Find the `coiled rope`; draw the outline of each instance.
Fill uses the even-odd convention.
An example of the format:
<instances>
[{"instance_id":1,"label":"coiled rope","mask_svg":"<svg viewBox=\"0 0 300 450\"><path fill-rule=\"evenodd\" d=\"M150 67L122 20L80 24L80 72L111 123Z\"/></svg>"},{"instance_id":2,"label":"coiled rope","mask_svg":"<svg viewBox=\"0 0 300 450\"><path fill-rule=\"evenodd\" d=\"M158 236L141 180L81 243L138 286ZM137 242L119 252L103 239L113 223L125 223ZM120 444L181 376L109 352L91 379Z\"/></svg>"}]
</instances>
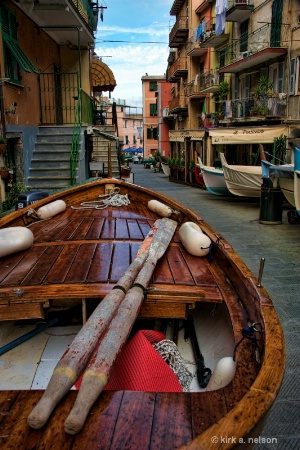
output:
<instances>
[{"instance_id":1,"label":"coiled rope","mask_svg":"<svg viewBox=\"0 0 300 450\"><path fill-rule=\"evenodd\" d=\"M102 200L98 200L87 202L83 202L77 207L71 206L72 209L104 209L110 206L114 206L118 207L130 205L130 201L128 198L128 194L123 195L119 193L120 189L115 187L114 189L110 190L108 194L104 194L97 196Z\"/></svg>"},{"instance_id":2,"label":"coiled rope","mask_svg":"<svg viewBox=\"0 0 300 450\"><path fill-rule=\"evenodd\" d=\"M177 377L182 388L184 392L190 392L190 385L195 375L194 375L187 369L175 343L172 341L166 339L161 341L156 344L153 344L154 349L156 350L170 367L173 371Z\"/></svg>"}]
</instances>

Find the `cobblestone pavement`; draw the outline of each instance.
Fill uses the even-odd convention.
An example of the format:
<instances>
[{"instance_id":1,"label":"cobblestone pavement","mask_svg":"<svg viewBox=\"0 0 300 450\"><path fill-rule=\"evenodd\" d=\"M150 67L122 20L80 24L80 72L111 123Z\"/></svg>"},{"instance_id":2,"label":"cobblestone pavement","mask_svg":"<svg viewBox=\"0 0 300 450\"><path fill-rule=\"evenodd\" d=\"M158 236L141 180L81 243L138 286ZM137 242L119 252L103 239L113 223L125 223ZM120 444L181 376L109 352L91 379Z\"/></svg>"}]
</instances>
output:
<instances>
[{"instance_id":1,"label":"cobblestone pavement","mask_svg":"<svg viewBox=\"0 0 300 450\"><path fill-rule=\"evenodd\" d=\"M300 443L300 296L300 224L290 225L287 220L288 203L283 205L282 224L277 225L263 224L259 223L260 205L260 199L247 199L240 197L221 197L213 195L201 188L186 185L169 181L168 177L162 173L155 173L150 169L145 169L143 165L131 164L135 184L152 189L173 198L187 207L195 211L200 216L228 241L254 274L258 275L260 259L265 257L265 263L262 282L272 298L284 330L286 346L286 370L284 380L279 394L270 412L267 422L255 449L300 449Z\"/></svg>"}]
</instances>

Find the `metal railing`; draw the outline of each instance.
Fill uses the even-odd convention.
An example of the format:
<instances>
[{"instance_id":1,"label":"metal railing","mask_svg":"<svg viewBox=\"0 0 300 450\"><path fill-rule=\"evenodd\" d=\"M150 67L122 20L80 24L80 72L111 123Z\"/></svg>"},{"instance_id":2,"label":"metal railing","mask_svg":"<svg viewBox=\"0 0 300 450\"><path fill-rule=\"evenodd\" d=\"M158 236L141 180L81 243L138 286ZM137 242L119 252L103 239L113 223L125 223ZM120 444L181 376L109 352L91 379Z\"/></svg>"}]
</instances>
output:
<instances>
[{"instance_id":1,"label":"metal railing","mask_svg":"<svg viewBox=\"0 0 300 450\"><path fill-rule=\"evenodd\" d=\"M224 102L219 102L219 111L224 113L225 118L241 119L248 118L254 118L259 116L268 117L285 117L286 113L286 99L279 95L268 96L266 95L259 96L251 96L247 98L235 99Z\"/></svg>"},{"instance_id":2,"label":"metal railing","mask_svg":"<svg viewBox=\"0 0 300 450\"><path fill-rule=\"evenodd\" d=\"M188 29L189 25L189 21L188 16L179 16L176 20L175 24L173 26L169 35L169 42L171 42L174 37L179 29Z\"/></svg>"},{"instance_id":3,"label":"metal railing","mask_svg":"<svg viewBox=\"0 0 300 450\"><path fill-rule=\"evenodd\" d=\"M98 1L96 0L94 1L95 7L95 9L92 9L91 4L88 0L71 0L74 5L78 11L82 19L86 22L90 29L96 31L97 27L98 5Z\"/></svg>"},{"instance_id":4,"label":"metal railing","mask_svg":"<svg viewBox=\"0 0 300 450\"><path fill-rule=\"evenodd\" d=\"M289 40L289 25L273 25L268 23L257 29L253 33L242 35L240 39L236 39L229 45L224 48L225 56L220 67L221 68L243 59L268 48L276 47L287 48Z\"/></svg>"}]
</instances>

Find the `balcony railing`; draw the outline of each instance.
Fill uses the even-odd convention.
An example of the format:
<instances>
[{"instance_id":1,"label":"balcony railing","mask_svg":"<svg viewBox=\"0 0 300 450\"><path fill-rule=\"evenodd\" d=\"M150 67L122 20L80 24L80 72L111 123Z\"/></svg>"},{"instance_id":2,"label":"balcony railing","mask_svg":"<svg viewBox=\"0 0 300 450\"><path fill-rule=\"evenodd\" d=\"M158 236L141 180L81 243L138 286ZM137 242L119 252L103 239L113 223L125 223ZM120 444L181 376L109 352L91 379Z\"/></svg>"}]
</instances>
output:
<instances>
[{"instance_id":1,"label":"balcony railing","mask_svg":"<svg viewBox=\"0 0 300 450\"><path fill-rule=\"evenodd\" d=\"M181 16L177 17L176 21L169 35L169 43L170 47L177 47L184 43L187 38L189 30L189 23L188 16Z\"/></svg>"},{"instance_id":2,"label":"balcony railing","mask_svg":"<svg viewBox=\"0 0 300 450\"><path fill-rule=\"evenodd\" d=\"M189 96L198 94L204 97L208 93L213 93L218 91L220 82L225 81L230 81L228 77L223 74L219 74L219 71L215 69L206 70L196 75L195 80L187 84L186 89L186 95Z\"/></svg>"},{"instance_id":3,"label":"balcony railing","mask_svg":"<svg viewBox=\"0 0 300 450\"><path fill-rule=\"evenodd\" d=\"M253 0L228 0L227 8L226 13L226 20L234 22L239 22L244 21L248 19L252 13L254 7L253 2Z\"/></svg>"},{"instance_id":4,"label":"balcony railing","mask_svg":"<svg viewBox=\"0 0 300 450\"><path fill-rule=\"evenodd\" d=\"M180 94L178 94L178 95L169 101L169 113L173 113L175 110L186 109L187 107L187 101L185 96Z\"/></svg>"},{"instance_id":5,"label":"balcony railing","mask_svg":"<svg viewBox=\"0 0 300 450\"><path fill-rule=\"evenodd\" d=\"M266 24L261 27L249 35L243 36L239 39L233 41L230 45L225 48L225 57L220 64L220 68L230 65L259 53L269 48L269 52L261 56L262 60L257 61L257 64L272 58L271 57L274 52L274 57L279 56L278 49L282 48L286 50L288 46L289 38L289 25L283 25L273 26L270 24ZM249 67L255 63L255 61L252 57Z\"/></svg>"},{"instance_id":6,"label":"balcony railing","mask_svg":"<svg viewBox=\"0 0 300 450\"><path fill-rule=\"evenodd\" d=\"M217 46L223 43L228 40L229 36L229 32L230 24L226 22L224 30L221 30L221 22L218 21L216 17L212 17L209 21L204 22L202 25L202 30L199 39L200 46L203 48L208 48Z\"/></svg>"},{"instance_id":7,"label":"balcony railing","mask_svg":"<svg viewBox=\"0 0 300 450\"><path fill-rule=\"evenodd\" d=\"M172 65L168 68L168 81L170 82L178 80L182 77L188 76L187 75L188 71L187 66L187 58L185 55L184 57L180 57L176 59Z\"/></svg>"},{"instance_id":8,"label":"balcony railing","mask_svg":"<svg viewBox=\"0 0 300 450\"><path fill-rule=\"evenodd\" d=\"M257 97L255 96L239 99L230 100L219 102L218 109L219 113L223 113L225 119L233 119L237 120L242 119L250 119L255 120L259 118L283 118L286 114L286 101L285 94L275 94L272 96L265 95Z\"/></svg>"}]
</instances>

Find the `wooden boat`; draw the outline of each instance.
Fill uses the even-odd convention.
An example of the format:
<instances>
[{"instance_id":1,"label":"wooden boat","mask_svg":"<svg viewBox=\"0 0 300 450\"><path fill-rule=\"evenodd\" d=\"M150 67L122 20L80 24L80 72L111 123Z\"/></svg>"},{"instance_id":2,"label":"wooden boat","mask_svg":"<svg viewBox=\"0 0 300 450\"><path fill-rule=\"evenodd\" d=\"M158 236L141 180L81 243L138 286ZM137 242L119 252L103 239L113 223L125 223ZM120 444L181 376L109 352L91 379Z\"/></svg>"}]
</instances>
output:
<instances>
[{"instance_id":1,"label":"wooden boat","mask_svg":"<svg viewBox=\"0 0 300 450\"><path fill-rule=\"evenodd\" d=\"M228 164L224 154L220 152L220 156L225 179L226 185L228 189L233 195L247 197L260 197L261 193L262 177L262 170L261 166L233 165Z\"/></svg>"},{"instance_id":2,"label":"wooden boat","mask_svg":"<svg viewBox=\"0 0 300 450\"><path fill-rule=\"evenodd\" d=\"M262 173L264 178L269 178L272 182L273 187L279 186L284 196L287 201L291 206L295 207L294 188L294 165L290 164L286 164L278 165L272 164L266 161L261 161L262 167Z\"/></svg>"},{"instance_id":3,"label":"wooden boat","mask_svg":"<svg viewBox=\"0 0 300 450\"><path fill-rule=\"evenodd\" d=\"M165 163L166 162L161 161L161 165L163 172L166 176L170 176L170 169L169 164Z\"/></svg>"},{"instance_id":4,"label":"wooden boat","mask_svg":"<svg viewBox=\"0 0 300 450\"><path fill-rule=\"evenodd\" d=\"M217 195L231 195L226 185L224 176L223 169L204 165L199 157L198 158L199 164L205 185L206 189L212 194Z\"/></svg>"},{"instance_id":5,"label":"wooden boat","mask_svg":"<svg viewBox=\"0 0 300 450\"><path fill-rule=\"evenodd\" d=\"M285 359L285 348L282 328L270 297L261 283L261 277L256 278L236 254L230 244L200 217L175 201L155 192L116 179L103 179L85 185L81 185L53 195L21 210L14 212L0 220L0 232L17 226L31 231L35 239L23 250L0 257L0 318L3 324L22 319L46 318L52 302L83 301L84 325L72 343L70 349L82 331L85 339L91 337L84 333L94 315L111 295L124 291L125 300L131 291L139 290L142 302L135 325L144 318L156 325L163 319L172 322L174 342L182 332L180 325L193 315L197 338L192 344L199 350L194 352L194 364L211 362L212 376L221 388L200 388L187 392L112 389L103 391L95 400L79 433L75 435L65 431L64 424L82 389L68 391L52 412L44 426L36 429L26 423L43 399L46 390L0 390L1 416L1 449L11 448L34 449L54 448L120 449L124 448L191 449L230 448L241 442L254 443L262 428L267 414L277 395L283 378ZM152 256L158 247L151 247L159 228L161 240L168 230L161 226L161 220L171 221L176 228L158 262L154 264L147 288L136 281L149 265L148 258L144 260L133 285L126 290L121 282L128 270L132 276L132 268L147 247ZM205 256L196 256L188 252L187 237L180 231L188 225L196 230L189 244L197 242L200 233L211 242L210 246L197 244L192 247L210 252ZM235 364L235 372L226 383L224 369L218 370L218 363L226 358ZM101 345L121 313L122 303L100 341ZM93 314L85 321L88 309L85 304L96 305ZM123 327L128 326L127 321L122 321L114 340ZM69 376L71 372L60 366L60 372ZM157 211L163 211L168 218L161 218ZM84 356L90 349L88 344L84 349ZM66 352L62 359L67 358L70 353Z\"/></svg>"},{"instance_id":6,"label":"wooden boat","mask_svg":"<svg viewBox=\"0 0 300 450\"><path fill-rule=\"evenodd\" d=\"M289 218L289 223L292 219L292 223L297 223L300 219L300 150L298 147L294 147L294 160L295 164L294 177L294 193L295 205L296 215L292 217L291 214Z\"/></svg>"}]
</instances>

